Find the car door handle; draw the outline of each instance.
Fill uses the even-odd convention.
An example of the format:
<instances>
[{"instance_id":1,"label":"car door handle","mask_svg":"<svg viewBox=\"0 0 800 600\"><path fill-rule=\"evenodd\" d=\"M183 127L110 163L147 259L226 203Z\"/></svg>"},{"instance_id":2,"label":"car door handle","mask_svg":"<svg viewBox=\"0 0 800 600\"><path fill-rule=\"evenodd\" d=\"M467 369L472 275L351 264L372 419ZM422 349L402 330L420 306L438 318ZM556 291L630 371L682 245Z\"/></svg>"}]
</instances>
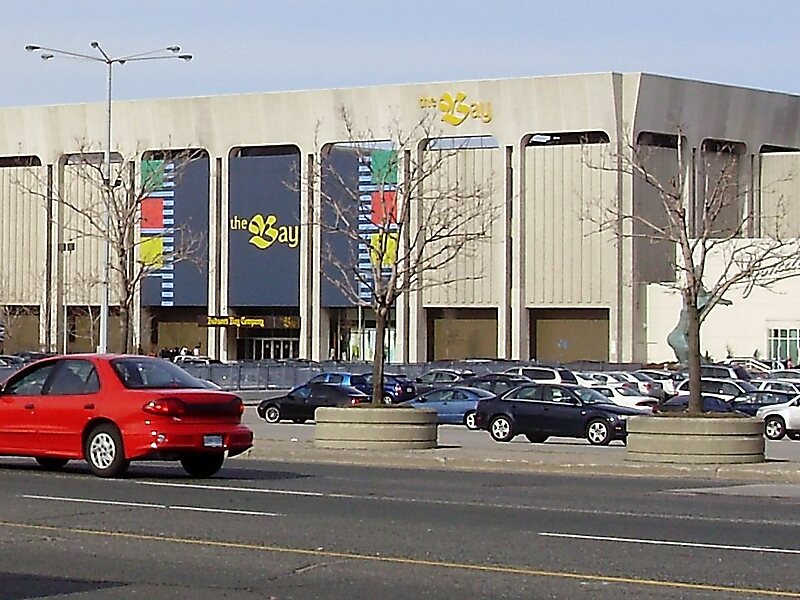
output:
<instances>
[{"instance_id":1,"label":"car door handle","mask_svg":"<svg viewBox=\"0 0 800 600\"><path fill-rule=\"evenodd\" d=\"M83 408L87 410L94 410L95 408L95 404L93 403L86 403Z\"/></svg>"},{"instance_id":2,"label":"car door handle","mask_svg":"<svg viewBox=\"0 0 800 600\"><path fill-rule=\"evenodd\" d=\"M24 407L25 409L30 410L34 409L35 407L33 403L28 403L24 405Z\"/></svg>"}]
</instances>

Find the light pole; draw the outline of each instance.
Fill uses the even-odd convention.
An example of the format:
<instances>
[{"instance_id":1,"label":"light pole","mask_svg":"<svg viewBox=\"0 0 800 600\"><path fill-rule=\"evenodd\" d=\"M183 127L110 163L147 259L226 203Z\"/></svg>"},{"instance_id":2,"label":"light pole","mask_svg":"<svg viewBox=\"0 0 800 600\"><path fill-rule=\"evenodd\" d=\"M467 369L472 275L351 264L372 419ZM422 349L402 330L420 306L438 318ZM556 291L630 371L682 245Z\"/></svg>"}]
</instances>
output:
<instances>
[{"instance_id":1,"label":"light pole","mask_svg":"<svg viewBox=\"0 0 800 600\"><path fill-rule=\"evenodd\" d=\"M112 224L111 211L113 196L113 186L111 180L112 111L112 73L114 64L120 65L131 62L171 59L177 59L188 61L192 59L192 54L181 54L179 46L170 46L140 53L115 57L110 56L97 41L92 41L90 46L99 53L95 55L68 51L31 44L24 46L28 52L39 52L42 59L47 60L57 57L98 62L105 64L107 68L107 137L104 152L104 188L106 205L105 210L105 226L102 261L103 265L102 292L100 314L100 326L98 352L106 353L108 349L110 287L110 264L111 256L110 241L112 234L111 228Z\"/></svg>"}]
</instances>

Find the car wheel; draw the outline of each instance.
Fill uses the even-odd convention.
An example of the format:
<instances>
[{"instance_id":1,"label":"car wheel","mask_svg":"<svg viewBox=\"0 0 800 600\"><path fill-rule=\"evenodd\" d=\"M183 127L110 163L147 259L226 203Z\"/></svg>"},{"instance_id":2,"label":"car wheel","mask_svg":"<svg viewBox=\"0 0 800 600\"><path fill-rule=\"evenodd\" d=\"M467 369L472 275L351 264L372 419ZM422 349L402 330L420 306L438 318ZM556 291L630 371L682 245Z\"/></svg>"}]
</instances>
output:
<instances>
[{"instance_id":1,"label":"car wheel","mask_svg":"<svg viewBox=\"0 0 800 600\"><path fill-rule=\"evenodd\" d=\"M491 421L489 430L491 436L495 441L504 442L510 441L514 436L512 424L509 418L503 415L496 417Z\"/></svg>"},{"instance_id":2,"label":"car wheel","mask_svg":"<svg viewBox=\"0 0 800 600\"><path fill-rule=\"evenodd\" d=\"M54 471L62 469L69 461L68 459L53 458L45 457L37 457L35 460L44 470Z\"/></svg>"},{"instance_id":3,"label":"car wheel","mask_svg":"<svg viewBox=\"0 0 800 600\"><path fill-rule=\"evenodd\" d=\"M125 473L129 465L129 461L125 459L122 438L118 428L107 422L92 429L86 439L84 450L84 456L93 474L100 477L117 477Z\"/></svg>"},{"instance_id":4,"label":"car wheel","mask_svg":"<svg viewBox=\"0 0 800 600\"><path fill-rule=\"evenodd\" d=\"M475 420L475 411L471 411L466 413L464 419L464 423L467 428L471 430L476 430L477 426Z\"/></svg>"},{"instance_id":5,"label":"car wheel","mask_svg":"<svg viewBox=\"0 0 800 600\"><path fill-rule=\"evenodd\" d=\"M271 423L278 423L281 419L281 413L279 407L275 405L270 405L265 408L264 414L264 418L266 422Z\"/></svg>"},{"instance_id":6,"label":"car wheel","mask_svg":"<svg viewBox=\"0 0 800 600\"><path fill-rule=\"evenodd\" d=\"M391 395L385 394L382 399L383 404L387 405L391 405L393 403L393 399Z\"/></svg>"},{"instance_id":7,"label":"car wheel","mask_svg":"<svg viewBox=\"0 0 800 600\"><path fill-rule=\"evenodd\" d=\"M610 443L611 433L608 424L603 420L599 419L590 420L586 430L586 437L590 444L595 445L606 445Z\"/></svg>"},{"instance_id":8,"label":"car wheel","mask_svg":"<svg viewBox=\"0 0 800 600\"><path fill-rule=\"evenodd\" d=\"M306 419L304 418L296 418L291 420L297 424L302 424L306 422Z\"/></svg>"},{"instance_id":9,"label":"car wheel","mask_svg":"<svg viewBox=\"0 0 800 600\"><path fill-rule=\"evenodd\" d=\"M550 437L546 435L528 434L526 432L525 436L529 442L534 443L543 443Z\"/></svg>"},{"instance_id":10,"label":"car wheel","mask_svg":"<svg viewBox=\"0 0 800 600\"><path fill-rule=\"evenodd\" d=\"M764 431L766 439L773 440L781 440L785 435L785 421L779 416L770 416L765 419Z\"/></svg>"},{"instance_id":11,"label":"car wheel","mask_svg":"<svg viewBox=\"0 0 800 600\"><path fill-rule=\"evenodd\" d=\"M210 477L219 471L223 464L225 457L224 453L212 453L210 454L199 454L187 455L180 458L181 465L188 474L193 477L202 478Z\"/></svg>"}]
</instances>

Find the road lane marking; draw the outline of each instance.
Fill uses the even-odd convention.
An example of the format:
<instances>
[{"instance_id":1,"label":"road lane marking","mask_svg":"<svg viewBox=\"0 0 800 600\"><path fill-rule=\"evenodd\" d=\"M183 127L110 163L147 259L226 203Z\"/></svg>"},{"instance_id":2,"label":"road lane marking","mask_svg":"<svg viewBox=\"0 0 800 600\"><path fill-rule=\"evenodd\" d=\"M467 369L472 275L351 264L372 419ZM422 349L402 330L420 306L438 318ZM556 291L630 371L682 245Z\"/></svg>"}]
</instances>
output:
<instances>
[{"instance_id":1,"label":"road lane marking","mask_svg":"<svg viewBox=\"0 0 800 600\"><path fill-rule=\"evenodd\" d=\"M147 508L157 508L162 509L167 507L162 504L158 504L118 501L114 501L95 499L37 495L21 495L22 498L40 500L93 504L128 507Z\"/></svg>"},{"instance_id":2,"label":"road lane marking","mask_svg":"<svg viewBox=\"0 0 800 600\"><path fill-rule=\"evenodd\" d=\"M160 542L193 546L293 555L320 557L377 563L394 564L489 573L520 575L546 578L589 581L635 585L653 588L665 588L748 595L752 596L756 595L800 599L800 591L795 591L737 587L712 584L665 580L660 580L560 571L551 571L517 566L489 565L420 559L398 556L380 556L365 554L287 547L163 536L54 526L0 521L0 527L83 535L151 542Z\"/></svg>"},{"instance_id":3,"label":"road lane marking","mask_svg":"<svg viewBox=\"0 0 800 600\"><path fill-rule=\"evenodd\" d=\"M275 517L286 516L281 513L243 510L214 508L206 507L196 507L184 505L153 504L147 503L103 500L99 499L69 497L34 495L21 495L22 498L39 500L65 502L89 504L115 506L138 508L147 508L215 513L250 516L262 516Z\"/></svg>"},{"instance_id":4,"label":"road lane marking","mask_svg":"<svg viewBox=\"0 0 800 600\"><path fill-rule=\"evenodd\" d=\"M209 508L173 505L167 507L174 510L214 513L241 515L260 516L271 516L275 517L284 515L280 513L230 509Z\"/></svg>"},{"instance_id":5,"label":"road lane marking","mask_svg":"<svg viewBox=\"0 0 800 600\"><path fill-rule=\"evenodd\" d=\"M669 519L690 521L779 526L784 527L800 527L800 520L754 519L704 516L681 514L671 514L591 509L567 508L518 504L512 504L412 498L381 495L363 495L347 493L329 493L254 487L180 483L157 481L135 481L135 485L194 489L210 491L225 491L243 493L252 493L321 498L353 500L364 500L384 502L400 502L423 505L458 506L471 508L492 509L527 510L533 511L601 516Z\"/></svg>"},{"instance_id":6,"label":"road lane marking","mask_svg":"<svg viewBox=\"0 0 800 600\"><path fill-rule=\"evenodd\" d=\"M690 547L695 548L714 549L768 553L796 555L800 555L800 549L789 549L769 547L753 546L746 546L723 544L702 543L636 538L630 538L607 536L599 536L550 532L539 532L539 536L548 537L598 541L665 546Z\"/></svg>"}]
</instances>

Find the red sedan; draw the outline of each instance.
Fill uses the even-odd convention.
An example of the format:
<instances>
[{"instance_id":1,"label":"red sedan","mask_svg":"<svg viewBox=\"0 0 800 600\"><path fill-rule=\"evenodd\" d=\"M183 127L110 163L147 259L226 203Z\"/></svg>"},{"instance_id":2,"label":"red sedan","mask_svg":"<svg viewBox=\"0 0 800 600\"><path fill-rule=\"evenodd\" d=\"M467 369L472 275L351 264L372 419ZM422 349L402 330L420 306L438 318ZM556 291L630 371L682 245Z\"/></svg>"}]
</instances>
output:
<instances>
[{"instance_id":1,"label":"red sedan","mask_svg":"<svg viewBox=\"0 0 800 600\"><path fill-rule=\"evenodd\" d=\"M113 478L124 474L131 460L178 460L189 474L196 477L210 477L220 469L226 456L237 456L253 446L253 432L241 422L244 406L240 398L234 394L212 389L177 366L162 359L142 356L85 354L58 356L37 361L15 373L0 388L0 455L31 456L45 469L61 469L70 459L85 459L94 475Z\"/></svg>"}]
</instances>

